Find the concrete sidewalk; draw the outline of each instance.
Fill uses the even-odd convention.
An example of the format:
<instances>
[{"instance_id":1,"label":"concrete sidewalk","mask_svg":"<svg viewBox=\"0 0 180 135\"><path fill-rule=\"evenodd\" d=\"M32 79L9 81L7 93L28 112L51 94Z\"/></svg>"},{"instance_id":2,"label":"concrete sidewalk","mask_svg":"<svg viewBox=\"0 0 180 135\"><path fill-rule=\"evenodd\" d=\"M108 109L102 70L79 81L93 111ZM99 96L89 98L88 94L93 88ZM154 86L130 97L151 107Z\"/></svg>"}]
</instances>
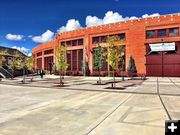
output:
<instances>
[{"instance_id":1,"label":"concrete sidewalk","mask_svg":"<svg viewBox=\"0 0 180 135\"><path fill-rule=\"evenodd\" d=\"M43 80L37 81L38 87L34 86L34 81L31 85L27 84L18 84L19 86L15 84L7 85L9 83L0 84L0 135L55 135L130 135L134 134L139 135L160 135L164 134L165 130L164 128L165 120L172 119L180 119L180 78L158 78L154 77L138 84L128 87L124 90L115 90L119 93L112 91L105 92L100 90L107 86L92 85L91 82L94 82L98 78L78 78L80 82L89 82L91 83L83 83L80 85L71 85L71 89L67 87L61 88L55 88L51 87L45 88L40 86L52 84L46 82L55 78L51 79L46 78ZM71 82L75 84L77 78L72 77ZM120 82L119 85L126 84L126 82ZM88 89L93 89L93 91L88 91ZM161 100L160 99L158 94L160 94ZM79 88L82 90L75 90ZM162 105L161 99L163 101Z\"/></svg>"}]
</instances>

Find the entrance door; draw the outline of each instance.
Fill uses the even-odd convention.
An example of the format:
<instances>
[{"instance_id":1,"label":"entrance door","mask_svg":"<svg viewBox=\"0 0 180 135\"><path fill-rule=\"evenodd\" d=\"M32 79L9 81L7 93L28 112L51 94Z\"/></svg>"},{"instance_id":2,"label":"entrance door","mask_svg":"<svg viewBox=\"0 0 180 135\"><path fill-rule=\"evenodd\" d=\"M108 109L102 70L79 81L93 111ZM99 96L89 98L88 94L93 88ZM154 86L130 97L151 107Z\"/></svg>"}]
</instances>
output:
<instances>
[{"instance_id":1,"label":"entrance door","mask_svg":"<svg viewBox=\"0 0 180 135\"><path fill-rule=\"evenodd\" d=\"M154 76L171 77L180 77L180 43L176 43L176 50L174 51L156 52L152 52L148 51L150 50L149 45L146 46L146 53L147 51L146 60L146 71L148 76Z\"/></svg>"}]
</instances>

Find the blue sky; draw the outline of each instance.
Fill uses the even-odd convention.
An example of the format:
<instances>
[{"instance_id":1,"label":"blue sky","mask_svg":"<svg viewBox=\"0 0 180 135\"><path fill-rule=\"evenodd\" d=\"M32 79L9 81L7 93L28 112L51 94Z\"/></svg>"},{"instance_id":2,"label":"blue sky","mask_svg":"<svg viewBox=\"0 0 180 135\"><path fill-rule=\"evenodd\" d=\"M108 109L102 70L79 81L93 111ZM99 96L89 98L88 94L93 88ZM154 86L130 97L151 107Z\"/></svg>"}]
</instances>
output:
<instances>
[{"instance_id":1,"label":"blue sky","mask_svg":"<svg viewBox=\"0 0 180 135\"><path fill-rule=\"evenodd\" d=\"M145 14L152 15L160 15L180 12L180 4L179 0L117 0L0 0L0 45L2 46L13 47L24 50L28 49L30 50L37 45L52 39L54 34L58 31L60 32L65 31L76 29L82 27L98 25L119 21L127 20L134 16L133 18L137 17L141 17ZM157 12L159 14L153 14Z\"/></svg>"}]
</instances>

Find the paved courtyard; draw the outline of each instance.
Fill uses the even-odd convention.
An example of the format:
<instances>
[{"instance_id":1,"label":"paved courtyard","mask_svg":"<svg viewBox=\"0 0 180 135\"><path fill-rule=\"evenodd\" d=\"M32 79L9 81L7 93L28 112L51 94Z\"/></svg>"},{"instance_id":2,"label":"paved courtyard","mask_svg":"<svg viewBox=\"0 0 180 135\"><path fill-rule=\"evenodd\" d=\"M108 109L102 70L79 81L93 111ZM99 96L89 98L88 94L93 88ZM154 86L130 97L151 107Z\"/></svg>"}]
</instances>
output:
<instances>
[{"instance_id":1,"label":"paved courtyard","mask_svg":"<svg viewBox=\"0 0 180 135\"><path fill-rule=\"evenodd\" d=\"M65 80L67 87L60 88L54 86L57 80L51 79L38 80L38 77L34 83L20 84L18 80L9 81L7 80L0 82L0 135L133 135L131 134L140 135L163 135L165 131L164 128L165 120L172 119L180 119L180 78L157 78L155 77L149 78L145 81L130 81L120 82L116 85L126 88L123 90L116 90L104 89L112 84L102 85L94 85L97 78L83 78L72 77L71 80ZM104 80L108 80L110 78L103 78Z\"/></svg>"}]
</instances>

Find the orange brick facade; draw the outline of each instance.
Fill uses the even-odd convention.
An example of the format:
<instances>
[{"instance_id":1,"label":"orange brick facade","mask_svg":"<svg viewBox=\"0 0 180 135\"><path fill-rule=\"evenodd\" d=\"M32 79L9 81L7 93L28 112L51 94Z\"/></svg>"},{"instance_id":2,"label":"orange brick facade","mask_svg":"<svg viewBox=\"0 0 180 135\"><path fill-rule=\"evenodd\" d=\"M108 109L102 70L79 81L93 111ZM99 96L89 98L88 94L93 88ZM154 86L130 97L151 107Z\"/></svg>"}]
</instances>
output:
<instances>
[{"instance_id":1,"label":"orange brick facade","mask_svg":"<svg viewBox=\"0 0 180 135\"><path fill-rule=\"evenodd\" d=\"M66 48L68 49L66 50L77 50L82 49L83 51L83 60L86 60L88 64L91 74L93 71L93 55L92 50L95 46L93 43L93 37L108 35L116 34L125 33L125 39L122 43L121 45L125 45L125 61L126 69L127 69L129 62L130 55L134 57L138 73L147 73L146 60L146 53L147 55L146 46L150 43L172 42L176 42L179 46L180 38L180 33L179 35L180 27L180 14L172 14L168 15L165 15L157 17L153 17L141 19L132 20L121 22L104 25L99 26L89 27L82 29L66 32L60 33L56 35L56 37L53 41L42 44L34 48L32 52L35 57L35 69L40 68L44 69L44 58L50 56L54 56L54 53L45 55L44 50L55 49L56 46L61 45L61 42L72 40L81 39L83 39L83 45L70 46ZM146 31L151 30L165 29L169 29L172 28L178 28L178 35L170 37L170 36L160 38L156 37L157 38L151 38L147 39L146 36ZM37 54L42 51L42 55L38 56ZM42 60L41 65L40 63L38 67L38 58L40 62ZM55 63L55 57L53 57L54 61Z\"/></svg>"}]
</instances>

